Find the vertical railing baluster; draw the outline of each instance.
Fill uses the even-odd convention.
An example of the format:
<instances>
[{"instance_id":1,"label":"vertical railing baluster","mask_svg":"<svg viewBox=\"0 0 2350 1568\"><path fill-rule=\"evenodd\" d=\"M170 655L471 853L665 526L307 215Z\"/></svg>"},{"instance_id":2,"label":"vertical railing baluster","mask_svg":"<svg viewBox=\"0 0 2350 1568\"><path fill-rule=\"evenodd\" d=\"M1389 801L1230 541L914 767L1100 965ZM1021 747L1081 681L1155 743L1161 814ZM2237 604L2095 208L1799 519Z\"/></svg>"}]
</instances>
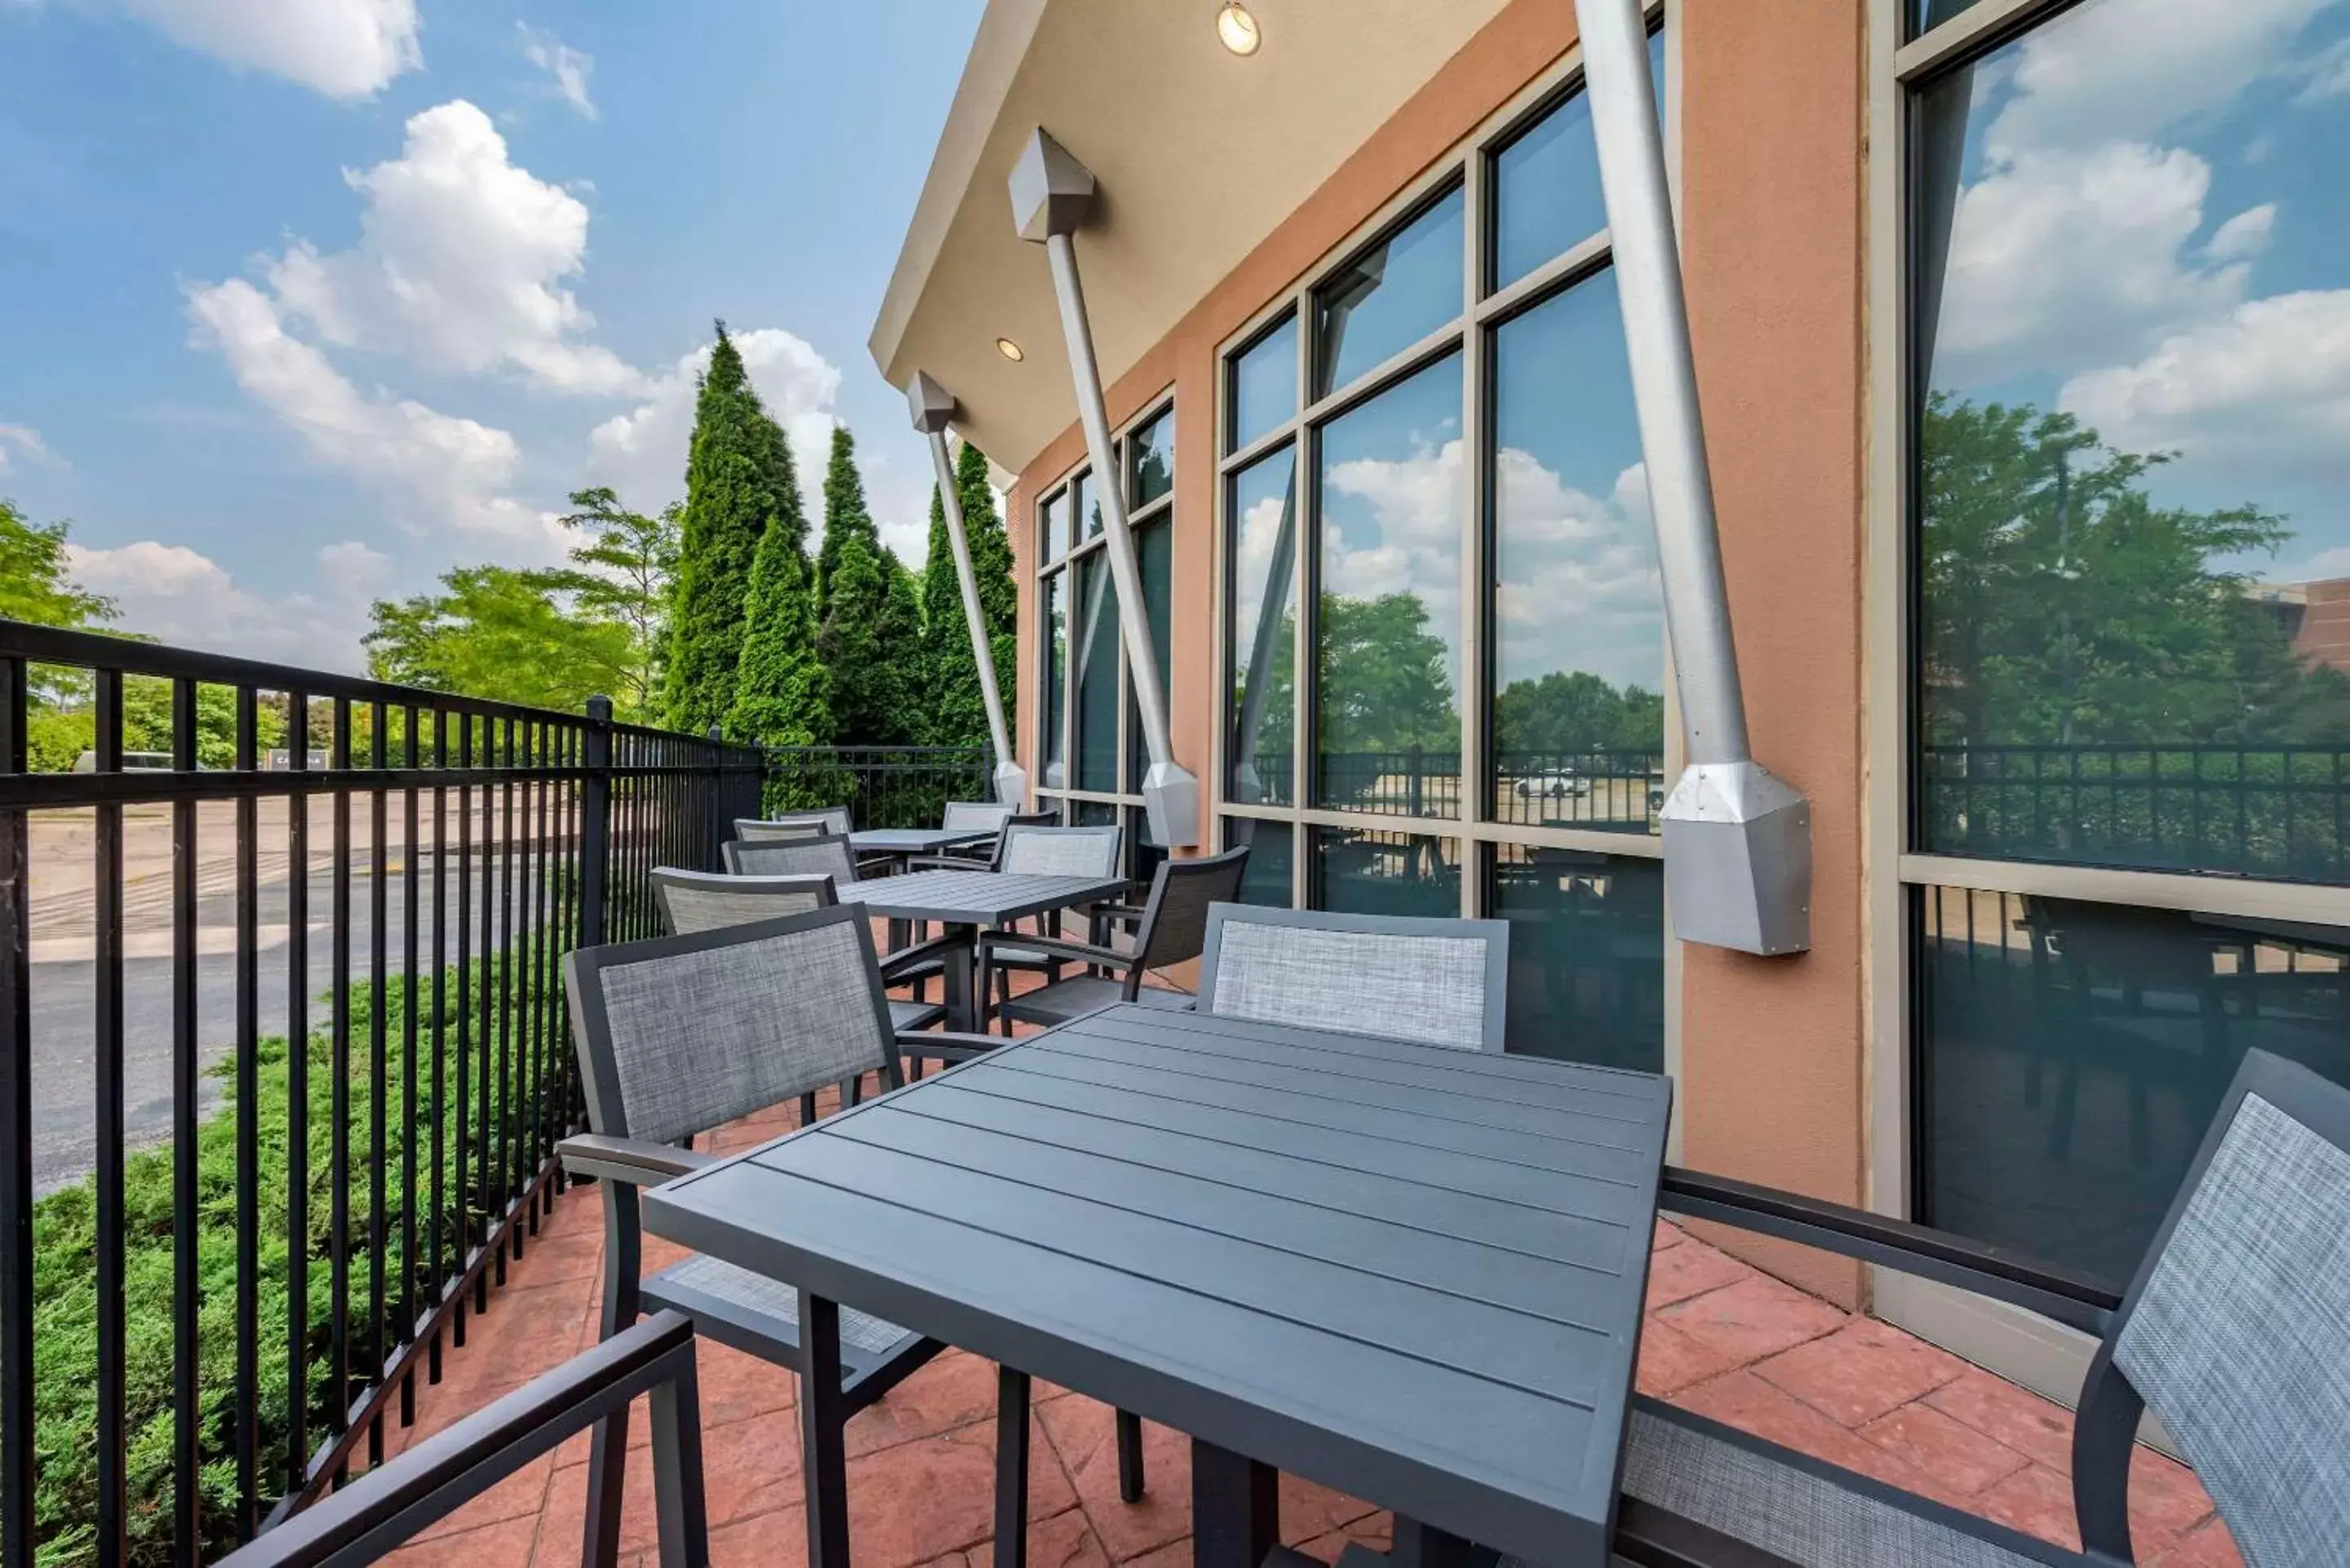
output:
<instances>
[{"instance_id":1,"label":"vertical railing baluster","mask_svg":"<svg viewBox=\"0 0 2350 1568\"><path fill-rule=\"evenodd\" d=\"M97 1415L97 1504L95 1555L101 1568L118 1568L127 1558L126 1309L125 1250L125 1138L122 807L116 800L102 799L95 810L95 1076ZM100 776L119 774L122 763L123 676L118 669L94 671L94 770Z\"/></svg>"},{"instance_id":2,"label":"vertical railing baluster","mask_svg":"<svg viewBox=\"0 0 2350 1568\"><path fill-rule=\"evenodd\" d=\"M473 763L474 714L459 713L458 893L455 1006L457 1029L453 1137L454 1144L453 1199L457 1208L455 1271L460 1277L470 1265L473 1247L475 1206L468 1178L472 1140L470 1084L473 980L472 955L473 785L470 777ZM460 1348L466 1344L467 1303L460 1291L452 1318L452 1344Z\"/></svg>"},{"instance_id":3,"label":"vertical railing baluster","mask_svg":"<svg viewBox=\"0 0 2350 1568\"><path fill-rule=\"evenodd\" d=\"M172 870L173 1328L172 1557L182 1568L194 1568L200 1552L202 1502L199 1409L199 1311L200 1307L198 1156L200 1077L197 989L198 805L192 794L172 803ZM171 709L172 760L174 772L192 776L197 769L197 691L195 680L182 676L172 681Z\"/></svg>"},{"instance_id":4,"label":"vertical railing baluster","mask_svg":"<svg viewBox=\"0 0 2350 1568\"><path fill-rule=\"evenodd\" d=\"M412 703L403 707L403 765L410 777L402 794L402 1083L400 1295L398 1317L400 1343L411 1345L418 1331L416 1292L418 1275L417 1152L418 1067L418 991L419 810L414 777L420 767L418 732L419 711ZM411 1357L400 1381L400 1424L404 1428L413 1424L415 1382Z\"/></svg>"},{"instance_id":5,"label":"vertical railing baluster","mask_svg":"<svg viewBox=\"0 0 2350 1568\"><path fill-rule=\"evenodd\" d=\"M448 1007L451 999L447 963L447 787L437 780L432 790L432 878L431 1085L431 1115L429 1149L432 1221L428 1243L431 1255L428 1277L434 1298L440 1297L462 1263L463 1246L460 1239L450 1262L444 1263L444 1245L450 1228L446 1176L449 1101L447 1094ZM449 769L448 713L436 707L432 715L432 760L436 775ZM442 1378L442 1336L436 1329L428 1347L428 1380L436 1386ZM457 1303L457 1315L462 1315L462 1301Z\"/></svg>"},{"instance_id":6,"label":"vertical railing baluster","mask_svg":"<svg viewBox=\"0 0 2350 1568\"><path fill-rule=\"evenodd\" d=\"M516 830L515 767L518 722L510 715L502 723L502 764L505 774L500 793L501 827L497 1033L498 1067L496 1082L497 1218L506 1230L506 1245L501 1246L494 1264L496 1283L505 1283L507 1253L519 1257L522 1242L521 1228L509 1223L515 1202L514 1070L515 1001L513 983L516 964L515 911L515 835Z\"/></svg>"},{"instance_id":7,"label":"vertical railing baluster","mask_svg":"<svg viewBox=\"0 0 2350 1568\"><path fill-rule=\"evenodd\" d=\"M494 775L483 782L481 838L483 848L479 904L481 915L475 1026L477 1081L475 1168L475 1198L481 1230L477 1243L485 1259L474 1280L474 1311L486 1313L491 1275L487 1253L499 1250L495 1242L496 1200L500 1189L494 1152L494 993L499 980L495 898L497 864L498 785ZM482 766L494 773L497 763L500 720L485 716L481 722Z\"/></svg>"},{"instance_id":8,"label":"vertical railing baluster","mask_svg":"<svg viewBox=\"0 0 2350 1568\"><path fill-rule=\"evenodd\" d=\"M310 804L308 775L309 698L297 689L286 693L288 763L293 778L287 799L288 846L287 1151L287 1287L288 1415L286 1490L298 1493L307 1480L309 1389L307 1375L309 1224L308 1123L308 850Z\"/></svg>"},{"instance_id":9,"label":"vertical railing baluster","mask_svg":"<svg viewBox=\"0 0 2350 1568\"><path fill-rule=\"evenodd\" d=\"M248 685L236 688L234 766L244 786L235 803L234 1070L236 1107L235 1285L236 1395L232 1417L236 1478L235 1537L240 1543L252 1539L258 1515L259 1312L258 1307L259 1196L258 799L253 789L259 768L257 691Z\"/></svg>"},{"instance_id":10,"label":"vertical railing baluster","mask_svg":"<svg viewBox=\"0 0 2350 1568\"><path fill-rule=\"evenodd\" d=\"M378 776L368 791L370 832L369 1095L369 1313L364 1376L370 1386L380 1391L386 1359L387 1130L389 1093L387 928L389 921L388 799L382 777L387 765L389 709L379 699L369 705L369 763ZM369 1467L380 1465L384 1459L383 1407L380 1397L370 1403L368 1441Z\"/></svg>"},{"instance_id":11,"label":"vertical railing baluster","mask_svg":"<svg viewBox=\"0 0 2350 1568\"><path fill-rule=\"evenodd\" d=\"M0 810L0 1562L26 1564L34 1560L36 1494L36 1425L30 973L30 873L27 811L11 807ZM25 659L0 659L0 775L22 775L27 772L30 693Z\"/></svg>"},{"instance_id":12,"label":"vertical railing baluster","mask_svg":"<svg viewBox=\"0 0 2350 1568\"><path fill-rule=\"evenodd\" d=\"M338 1438L349 1426L351 1359L349 1295L350 1265L349 1246L351 981L350 793L347 775L351 764L352 704L346 695L332 701L333 728L329 765L336 776L331 800L332 868L330 877L331 1023L329 1160L329 1270L328 1413L332 1434ZM345 1474L338 1466L336 1480L339 1485Z\"/></svg>"}]
</instances>

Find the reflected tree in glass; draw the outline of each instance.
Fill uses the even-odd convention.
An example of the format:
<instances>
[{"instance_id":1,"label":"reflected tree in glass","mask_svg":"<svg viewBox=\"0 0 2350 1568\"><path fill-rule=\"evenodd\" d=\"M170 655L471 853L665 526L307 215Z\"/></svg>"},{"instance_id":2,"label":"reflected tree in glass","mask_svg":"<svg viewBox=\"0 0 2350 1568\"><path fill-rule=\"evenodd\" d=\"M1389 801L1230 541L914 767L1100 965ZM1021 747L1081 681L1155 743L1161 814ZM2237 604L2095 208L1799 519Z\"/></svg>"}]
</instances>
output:
<instances>
[{"instance_id":1,"label":"reflected tree in glass","mask_svg":"<svg viewBox=\"0 0 2350 1568\"><path fill-rule=\"evenodd\" d=\"M1118 727L1119 702L1119 612L1105 552L1097 551L1076 563L1076 601L1074 645L1076 699L1076 789L1114 793L1118 788Z\"/></svg>"},{"instance_id":2,"label":"reflected tree in glass","mask_svg":"<svg viewBox=\"0 0 2350 1568\"><path fill-rule=\"evenodd\" d=\"M1066 786L1065 722L1066 713L1066 680L1068 649L1066 598L1067 571L1062 571L1045 579L1045 636L1043 648L1044 717L1043 748L1045 762L1042 783L1048 789Z\"/></svg>"}]
</instances>

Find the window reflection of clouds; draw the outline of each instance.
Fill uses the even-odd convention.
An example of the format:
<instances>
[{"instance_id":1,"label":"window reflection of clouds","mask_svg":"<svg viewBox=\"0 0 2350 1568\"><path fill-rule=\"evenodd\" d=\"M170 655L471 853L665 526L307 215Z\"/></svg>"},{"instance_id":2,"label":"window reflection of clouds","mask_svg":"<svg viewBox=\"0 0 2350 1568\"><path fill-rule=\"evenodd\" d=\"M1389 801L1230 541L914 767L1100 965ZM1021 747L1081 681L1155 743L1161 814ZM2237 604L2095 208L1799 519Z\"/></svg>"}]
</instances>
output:
<instances>
[{"instance_id":1,"label":"window reflection of clouds","mask_svg":"<svg viewBox=\"0 0 2350 1568\"><path fill-rule=\"evenodd\" d=\"M1332 276L1316 292L1317 396L1336 390L1461 314L1464 198L1457 185L1413 221Z\"/></svg>"},{"instance_id":2,"label":"window reflection of clouds","mask_svg":"<svg viewBox=\"0 0 2350 1568\"><path fill-rule=\"evenodd\" d=\"M1460 575L1463 455L1460 430L1461 372L1457 356L1448 356L1325 426L1321 442L1322 592L1364 602L1391 594L1409 594L1427 607L1426 631L1444 643L1447 677L1456 709L1461 683Z\"/></svg>"},{"instance_id":3,"label":"window reflection of clouds","mask_svg":"<svg viewBox=\"0 0 2350 1568\"><path fill-rule=\"evenodd\" d=\"M1233 800L1285 805L1290 801L1295 703L1295 629L1296 527L1293 485L1295 448L1290 445L1232 476L1230 514L1233 611L1229 658L1227 786Z\"/></svg>"},{"instance_id":4,"label":"window reflection of clouds","mask_svg":"<svg viewBox=\"0 0 2350 1568\"><path fill-rule=\"evenodd\" d=\"M1974 401L2022 401L2074 414L2116 451L2178 453L2147 481L2158 504L2207 508L2249 502L2287 515L2296 535L2278 556L2221 564L2282 581L2350 575L2350 186L2340 178L2340 149L2350 145L2350 0L2090 0L1929 89L1923 100L1930 172L1922 192L1929 234L1937 194L1930 171L1938 132L1958 161L1946 273L1926 267L1933 386Z\"/></svg>"},{"instance_id":5,"label":"window reflection of clouds","mask_svg":"<svg viewBox=\"0 0 2350 1568\"><path fill-rule=\"evenodd\" d=\"M1554 671L1587 671L1618 688L1636 683L1652 694L1661 691L1664 635L1660 586L1613 274L1607 271L1504 324L1494 337L1493 469L1496 691Z\"/></svg>"}]
</instances>

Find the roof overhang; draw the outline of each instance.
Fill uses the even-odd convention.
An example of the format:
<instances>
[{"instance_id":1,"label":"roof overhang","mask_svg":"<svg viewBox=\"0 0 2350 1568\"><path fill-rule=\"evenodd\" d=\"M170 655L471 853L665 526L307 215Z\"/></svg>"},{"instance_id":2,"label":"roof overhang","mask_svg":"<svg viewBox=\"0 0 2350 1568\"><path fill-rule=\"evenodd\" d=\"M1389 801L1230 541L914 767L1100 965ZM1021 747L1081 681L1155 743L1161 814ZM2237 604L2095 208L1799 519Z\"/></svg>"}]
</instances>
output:
<instances>
[{"instance_id":1,"label":"roof overhang","mask_svg":"<svg viewBox=\"0 0 2350 1568\"><path fill-rule=\"evenodd\" d=\"M956 429L1015 472L1076 418L1045 255L1015 234L1007 181L1030 130L1043 125L1096 174L1099 202L1077 241L1101 373L1113 384L1291 213L1503 6L1501 0L1251 0L1264 38L1255 56L1235 57L1217 41L1215 0L989 0L868 345L878 368L900 389L918 369L934 376L960 402ZM1026 351L1016 364L996 348L1002 337Z\"/></svg>"}]
</instances>

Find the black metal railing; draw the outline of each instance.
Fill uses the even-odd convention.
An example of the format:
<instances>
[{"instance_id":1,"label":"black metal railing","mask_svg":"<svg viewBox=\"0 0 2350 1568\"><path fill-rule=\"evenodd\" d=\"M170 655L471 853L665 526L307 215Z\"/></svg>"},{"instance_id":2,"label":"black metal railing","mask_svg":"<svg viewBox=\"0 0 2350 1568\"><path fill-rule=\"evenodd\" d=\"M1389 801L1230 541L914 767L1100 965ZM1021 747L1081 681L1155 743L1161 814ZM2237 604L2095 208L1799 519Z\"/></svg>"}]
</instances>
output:
<instances>
[{"instance_id":1,"label":"black metal railing","mask_svg":"<svg viewBox=\"0 0 2350 1568\"><path fill-rule=\"evenodd\" d=\"M1918 772L1919 842L1932 853L2238 875L2330 884L2350 880L2350 746L2100 745L1939 745L1923 747Z\"/></svg>"},{"instance_id":2,"label":"black metal railing","mask_svg":"<svg viewBox=\"0 0 2350 1568\"><path fill-rule=\"evenodd\" d=\"M459 1345L562 1187L551 1148L582 1116L558 975L567 949L657 929L648 873L657 864L714 867L725 824L759 807L757 753L613 722L600 699L585 716L536 710L0 620L0 1563L192 1563L300 1507L359 1461L381 1459L387 1424L412 1419L416 1378L439 1379L443 1342ZM88 727L91 771L33 772L30 736L62 724ZM142 745L169 752L168 772L126 770L134 728Z\"/></svg>"},{"instance_id":3,"label":"black metal railing","mask_svg":"<svg viewBox=\"0 0 2350 1568\"><path fill-rule=\"evenodd\" d=\"M857 828L938 827L946 802L991 800L992 749L986 746L841 746L770 748L765 751L765 808L777 815L830 805L847 805Z\"/></svg>"}]
</instances>

